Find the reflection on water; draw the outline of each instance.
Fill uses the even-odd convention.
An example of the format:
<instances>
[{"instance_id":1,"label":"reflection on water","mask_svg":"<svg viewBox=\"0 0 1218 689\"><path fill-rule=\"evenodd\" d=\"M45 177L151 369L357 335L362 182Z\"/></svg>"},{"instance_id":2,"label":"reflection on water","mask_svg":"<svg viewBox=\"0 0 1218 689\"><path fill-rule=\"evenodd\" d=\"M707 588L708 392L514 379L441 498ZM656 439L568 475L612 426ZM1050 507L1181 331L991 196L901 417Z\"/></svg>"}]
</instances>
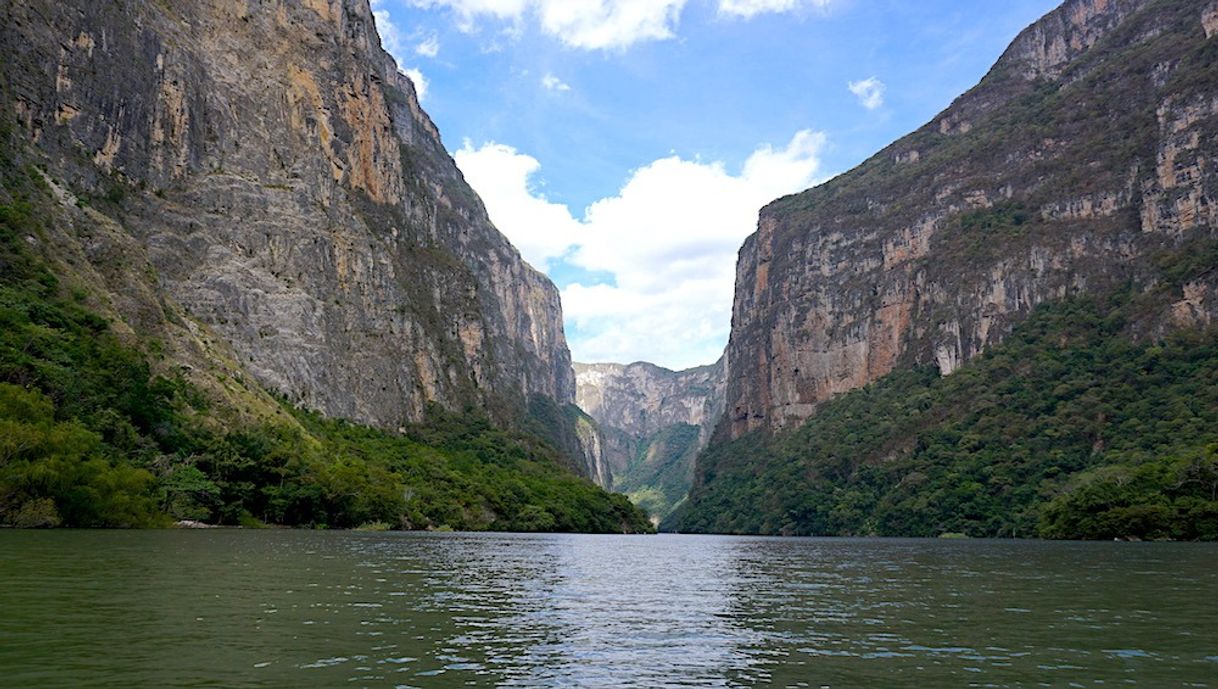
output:
<instances>
[{"instance_id":1,"label":"reflection on water","mask_svg":"<svg viewBox=\"0 0 1218 689\"><path fill-rule=\"evenodd\" d=\"M130 686L607 687L745 686L840 687L905 686L1218 686L1218 547L1186 544L1110 544L597 536L318 533L293 531L9 532L0 535L0 687Z\"/></svg>"}]
</instances>

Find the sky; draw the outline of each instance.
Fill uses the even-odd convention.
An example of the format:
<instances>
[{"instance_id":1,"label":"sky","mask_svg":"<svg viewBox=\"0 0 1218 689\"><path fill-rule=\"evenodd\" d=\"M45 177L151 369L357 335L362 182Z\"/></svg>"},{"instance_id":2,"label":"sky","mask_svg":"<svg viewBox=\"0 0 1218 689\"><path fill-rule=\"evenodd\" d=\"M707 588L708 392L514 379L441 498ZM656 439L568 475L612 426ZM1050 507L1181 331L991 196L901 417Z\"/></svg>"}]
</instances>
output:
<instances>
[{"instance_id":1,"label":"sky","mask_svg":"<svg viewBox=\"0 0 1218 689\"><path fill-rule=\"evenodd\" d=\"M1057 5L1054 0L372 0L382 42L413 82L463 174L484 201L492 220L532 265L548 274L561 290L567 338L576 362L650 362L676 370L714 362L722 353L729 335L737 250L756 226L758 209L780 196L801 191L851 169L896 139L924 124L981 79L1018 32Z\"/></svg>"}]
</instances>

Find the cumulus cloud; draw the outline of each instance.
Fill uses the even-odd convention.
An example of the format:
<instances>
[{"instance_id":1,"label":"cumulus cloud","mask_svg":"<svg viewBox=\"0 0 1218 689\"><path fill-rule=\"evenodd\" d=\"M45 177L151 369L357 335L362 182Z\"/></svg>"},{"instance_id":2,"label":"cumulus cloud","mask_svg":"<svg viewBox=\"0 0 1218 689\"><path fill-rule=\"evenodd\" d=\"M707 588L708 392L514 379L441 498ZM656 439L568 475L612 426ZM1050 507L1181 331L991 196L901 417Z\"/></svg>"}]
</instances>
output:
<instances>
[{"instance_id":1,"label":"cumulus cloud","mask_svg":"<svg viewBox=\"0 0 1218 689\"><path fill-rule=\"evenodd\" d=\"M371 4L378 34L380 35L382 45L386 51L392 55L399 65L405 64L404 58L407 53L406 38L404 34L394 22L388 10L384 8L385 0L373 0Z\"/></svg>"},{"instance_id":2,"label":"cumulus cloud","mask_svg":"<svg viewBox=\"0 0 1218 689\"><path fill-rule=\"evenodd\" d=\"M546 74L541 81L542 86L547 90L563 92L572 90L571 87L560 79L552 74Z\"/></svg>"},{"instance_id":3,"label":"cumulus cloud","mask_svg":"<svg viewBox=\"0 0 1218 689\"><path fill-rule=\"evenodd\" d=\"M687 0L408 0L412 5L426 9L447 7L458 17L458 27L466 31L475 30L479 19L485 18L519 24L529 18L534 18L544 32L557 38L570 47L593 50L600 49L621 49L638 42L671 38L678 20Z\"/></svg>"},{"instance_id":4,"label":"cumulus cloud","mask_svg":"<svg viewBox=\"0 0 1218 689\"><path fill-rule=\"evenodd\" d=\"M863 107L869 110L875 110L883 105L886 88L885 84L874 76L860 81L852 81L848 83L849 90L856 96Z\"/></svg>"},{"instance_id":5,"label":"cumulus cloud","mask_svg":"<svg viewBox=\"0 0 1218 689\"><path fill-rule=\"evenodd\" d=\"M371 4L378 34L380 35L382 46L395 60L401 72L407 75L415 85L416 92L419 100L424 100L428 87L428 81L418 68L408 67L406 58L409 53L407 37L393 21L388 11L384 7L385 0L372 0ZM438 41L435 49L438 50Z\"/></svg>"},{"instance_id":6,"label":"cumulus cloud","mask_svg":"<svg viewBox=\"0 0 1218 689\"><path fill-rule=\"evenodd\" d=\"M719 0L718 10L721 15L740 17L747 19L763 13L784 13L807 7L811 7L822 10L828 8L832 0Z\"/></svg>"},{"instance_id":7,"label":"cumulus cloud","mask_svg":"<svg viewBox=\"0 0 1218 689\"><path fill-rule=\"evenodd\" d=\"M549 201L530 184L540 169L539 161L510 147L491 142L475 149L468 141L456 157L459 166L486 203L491 218L533 264L541 268L559 260L589 271L612 274L613 284L571 284L562 291L568 338L577 361L645 360L676 368L712 362L721 352L729 327L737 250L744 238L754 230L759 208L776 197L807 188L820 179L820 154L825 142L824 134L801 130L784 147L760 146L735 175L722 163L686 159L673 155L650 163L634 171L616 195L594 202L577 220L565 206Z\"/></svg>"},{"instance_id":8,"label":"cumulus cloud","mask_svg":"<svg viewBox=\"0 0 1218 689\"><path fill-rule=\"evenodd\" d=\"M401 72L407 76L415 86L416 94L419 101L423 102L426 98L429 86L429 82L420 70L416 68L401 69Z\"/></svg>"},{"instance_id":9,"label":"cumulus cloud","mask_svg":"<svg viewBox=\"0 0 1218 689\"><path fill-rule=\"evenodd\" d=\"M636 42L667 39L673 36L673 29L687 0L540 0L536 3L543 29L571 47L589 49L624 48Z\"/></svg>"},{"instance_id":10,"label":"cumulus cloud","mask_svg":"<svg viewBox=\"0 0 1218 689\"><path fill-rule=\"evenodd\" d=\"M477 190L498 228L507 235L529 263L544 270L551 259L561 257L579 241L583 228L571 215L566 206L549 202L532 184L532 177L542 168L538 160L509 146L491 142L475 149L469 140L465 140L462 147L453 157L472 187Z\"/></svg>"},{"instance_id":11,"label":"cumulus cloud","mask_svg":"<svg viewBox=\"0 0 1218 689\"><path fill-rule=\"evenodd\" d=\"M430 58L434 58L438 55L440 47L438 36L432 34L424 39L414 47L414 52L418 55Z\"/></svg>"},{"instance_id":12,"label":"cumulus cloud","mask_svg":"<svg viewBox=\"0 0 1218 689\"><path fill-rule=\"evenodd\" d=\"M590 50L623 49L640 42L673 39L680 18L689 0L401 0L415 7L426 9L449 9L455 17L458 29L467 32L478 31L480 21L508 22L507 36L518 36L525 21L535 21L542 31L557 38L569 47ZM836 0L716 0L719 15L748 19L760 14L789 12L806 9L827 10Z\"/></svg>"},{"instance_id":13,"label":"cumulus cloud","mask_svg":"<svg viewBox=\"0 0 1218 689\"><path fill-rule=\"evenodd\" d=\"M409 0L410 4L420 8L429 9L439 7L449 7L468 23L480 15L488 15L498 19L515 19L521 17L534 0Z\"/></svg>"}]
</instances>

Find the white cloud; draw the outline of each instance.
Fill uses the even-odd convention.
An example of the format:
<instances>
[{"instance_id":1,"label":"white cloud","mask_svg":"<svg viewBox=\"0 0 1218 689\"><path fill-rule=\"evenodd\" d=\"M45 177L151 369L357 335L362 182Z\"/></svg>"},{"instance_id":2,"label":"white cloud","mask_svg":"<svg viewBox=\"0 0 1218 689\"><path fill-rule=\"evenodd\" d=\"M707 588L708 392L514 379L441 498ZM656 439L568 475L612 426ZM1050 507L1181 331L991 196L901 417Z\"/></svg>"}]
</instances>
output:
<instances>
[{"instance_id":1,"label":"white cloud","mask_svg":"<svg viewBox=\"0 0 1218 689\"><path fill-rule=\"evenodd\" d=\"M454 14L459 29L468 33L477 31L481 20L506 22L510 25L504 35L517 38L525 21L535 20L544 32L555 37L570 47L591 50L623 49L640 42L673 39L682 12L690 0L402 0L413 6L424 9L446 8ZM717 0L719 15L749 19L763 13L783 13L806 9L826 10L839 0ZM374 6L385 1L377 0Z\"/></svg>"},{"instance_id":2,"label":"white cloud","mask_svg":"<svg viewBox=\"0 0 1218 689\"><path fill-rule=\"evenodd\" d=\"M486 203L492 219L534 265L542 267L559 258L586 270L611 273L615 284L571 285L562 291L572 353L580 361L645 360L676 368L712 362L721 352L729 329L736 253L743 239L755 229L758 209L776 197L812 186L820 177L819 156L825 142L824 134L802 130L784 147L761 146L748 158L739 174L731 174L723 164L668 156L637 169L615 196L596 201L578 221L564 205L552 203L529 186L529 179L541 169L538 161L507 146L491 143L476 149L468 142L457 155L457 163Z\"/></svg>"},{"instance_id":3,"label":"white cloud","mask_svg":"<svg viewBox=\"0 0 1218 689\"><path fill-rule=\"evenodd\" d=\"M541 167L539 161L506 145L488 143L477 149L467 139L453 157L469 183L480 195L497 227L509 237L528 262L544 271L550 259L561 257L579 241L583 228L571 215L566 206L552 203L530 185L530 179Z\"/></svg>"},{"instance_id":4,"label":"white cloud","mask_svg":"<svg viewBox=\"0 0 1218 689\"><path fill-rule=\"evenodd\" d=\"M447 6L458 17L458 27L465 31L474 31L479 19L485 18L519 24L529 17L534 17L544 31L571 47L591 50L602 49L620 49L642 41L673 38L675 26L687 0L408 0L412 5L427 9Z\"/></svg>"},{"instance_id":5,"label":"white cloud","mask_svg":"<svg viewBox=\"0 0 1218 689\"><path fill-rule=\"evenodd\" d=\"M429 86L429 82L419 69L414 68L400 70L411 80L415 87L417 97L420 102L425 101Z\"/></svg>"},{"instance_id":6,"label":"white cloud","mask_svg":"<svg viewBox=\"0 0 1218 689\"><path fill-rule=\"evenodd\" d=\"M848 88L858 98L860 105L869 110L875 110L883 105L886 88L885 84L874 76L860 81L852 81L848 83Z\"/></svg>"},{"instance_id":7,"label":"white cloud","mask_svg":"<svg viewBox=\"0 0 1218 689\"><path fill-rule=\"evenodd\" d=\"M547 90L564 92L571 90L571 86L552 74L546 74L541 81L542 86Z\"/></svg>"},{"instance_id":8,"label":"white cloud","mask_svg":"<svg viewBox=\"0 0 1218 689\"><path fill-rule=\"evenodd\" d=\"M521 17L534 0L409 0L410 4L420 8L429 9L437 7L449 7L467 22L471 22L480 15L488 15L501 20L516 19Z\"/></svg>"},{"instance_id":9,"label":"white cloud","mask_svg":"<svg viewBox=\"0 0 1218 689\"><path fill-rule=\"evenodd\" d=\"M416 45L413 51L418 55L429 58L435 58L439 53L440 46L438 38L434 33Z\"/></svg>"},{"instance_id":10,"label":"white cloud","mask_svg":"<svg viewBox=\"0 0 1218 689\"><path fill-rule=\"evenodd\" d=\"M408 54L406 37L393 21L388 10L383 8L385 0L374 0L371 4L378 34L380 35L382 45L386 51L390 53L400 66L405 64L404 57Z\"/></svg>"},{"instance_id":11,"label":"white cloud","mask_svg":"<svg viewBox=\"0 0 1218 689\"><path fill-rule=\"evenodd\" d=\"M623 48L639 41L670 39L686 0L537 0L537 8L543 29L570 47L589 49Z\"/></svg>"},{"instance_id":12,"label":"white cloud","mask_svg":"<svg viewBox=\"0 0 1218 689\"><path fill-rule=\"evenodd\" d=\"M394 59L399 67L400 71L408 76L415 86L417 96L420 101L424 100L428 87L428 81L418 68L405 68L407 62L405 58L409 53L407 37L393 21L388 11L383 8L385 0L372 0L371 4L378 34L380 35L382 46Z\"/></svg>"},{"instance_id":13,"label":"white cloud","mask_svg":"<svg viewBox=\"0 0 1218 689\"><path fill-rule=\"evenodd\" d=\"M727 15L748 19L762 13L784 13L807 7L824 10L828 8L833 0L719 0L718 10L721 15Z\"/></svg>"}]
</instances>

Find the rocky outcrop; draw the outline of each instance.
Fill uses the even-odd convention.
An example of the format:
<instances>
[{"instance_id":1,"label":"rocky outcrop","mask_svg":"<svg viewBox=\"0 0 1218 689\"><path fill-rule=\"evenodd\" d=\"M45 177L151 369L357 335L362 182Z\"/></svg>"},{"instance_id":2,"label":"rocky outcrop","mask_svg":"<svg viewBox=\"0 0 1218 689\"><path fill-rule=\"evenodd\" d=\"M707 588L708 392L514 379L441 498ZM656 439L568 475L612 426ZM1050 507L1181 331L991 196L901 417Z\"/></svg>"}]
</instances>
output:
<instances>
[{"instance_id":1,"label":"rocky outcrop","mask_svg":"<svg viewBox=\"0 0 1218 689\"><path fill-rule=\"evenodd\" d=\"M1188 0L1070 0L1020 35L984 80L927 125L884 150L858 168L812 190L778 200L762 210L758 230L740 249L728 362L724 437L791 427L810 417L825 399L875 380L898 367L933 364L947 374L1001 339L1040 302L1125 289L1168 290L1171 306L1147 317L1146 330L1211 322L1218 313L1218 275L1213 271L1181 288L1168 286L1160 260L1165 254L1211 245L1218 234L1218 73L1213 69L1216 5Z\"/></svg>"},{"instance_id":2,"label":"rocky outcrop","mask_svg":"<svg viewBox=\"0 0 1218 689\"><path fill-rule=\"evenodd\" d=\"M706 444L723 411L725 365L722 359L713 364L676 372L647 363L621 364L574 364L577 383L577 405L595 421L597 427L584 447L595 450L595 460L590 462L602 485L637 497L653 515L663 517L687 493L693 474L693 462L696 455Z\"/></svg>"},{"instance_id":3,"label":"rocky outcrop","mask_svg":"<svg viewBox=\"0 0 1218 689\"><path fill-rule=\"evenodd\" d=\"M104 215L146 251L161 289L198 321L227 340L240 364L262 384L323 413L391 428L420 419L431 401L453 409L472 404L502 415L533 393L569 404L576 394L557 291L490 223L482 205L450 159L410 82L381 48L367 0L188 0L169 2L150 0L16 0L0 5L0 58L4 63L3 99L22 139L38 151L46 174Z\"/></svg>"}]
</instances>

